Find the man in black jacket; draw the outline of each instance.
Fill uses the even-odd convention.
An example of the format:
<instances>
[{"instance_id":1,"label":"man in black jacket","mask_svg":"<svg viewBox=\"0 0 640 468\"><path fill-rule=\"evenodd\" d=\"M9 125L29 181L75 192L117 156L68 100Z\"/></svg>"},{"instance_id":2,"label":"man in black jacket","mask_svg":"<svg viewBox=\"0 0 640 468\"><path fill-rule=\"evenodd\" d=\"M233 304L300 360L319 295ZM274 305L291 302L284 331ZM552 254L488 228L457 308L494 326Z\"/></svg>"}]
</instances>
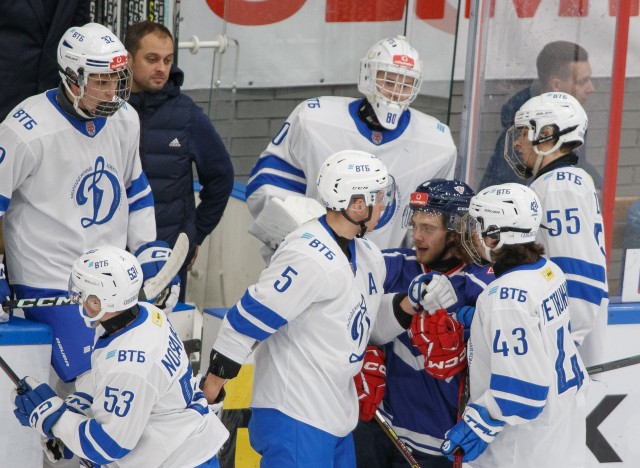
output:
<instances>
[{"instance_id":1,"label":"man in black jacket","mask_svg":"<svg viewBox=\"0 0 640 468\"><path fill-rule=\"evenodd\" d=\"M143 168L151 185L155 202L157 233L157 238L173 245L181 231L186 232L190 241L191 248L180 274L181 284L180 300L183 301L186 290L186 274L197 256L198 248L220 221L232 189L234 176L230 156L209 118L193 100L179 91L184 77L182 70L173 64L174 42L170 31L162 25L148 21L144 21L129 26L125 42L133 75L132 92L129 102L138 112L141 124L140 153ZM193 185L193 162L201 185L200 203L196 209Z\"/></svg>"}]
</instances>

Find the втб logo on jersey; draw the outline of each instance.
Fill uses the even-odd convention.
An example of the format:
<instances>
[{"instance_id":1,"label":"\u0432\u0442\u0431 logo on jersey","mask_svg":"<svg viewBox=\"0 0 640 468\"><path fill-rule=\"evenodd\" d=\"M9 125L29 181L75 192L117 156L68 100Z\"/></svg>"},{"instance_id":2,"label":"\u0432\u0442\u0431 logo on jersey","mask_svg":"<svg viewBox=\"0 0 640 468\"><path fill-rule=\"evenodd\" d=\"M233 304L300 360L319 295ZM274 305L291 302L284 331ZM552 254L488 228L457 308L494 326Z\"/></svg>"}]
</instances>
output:
<instances>
[{"instance_id":1,"label":"\u0432\u0442\u0431 logo on jersey","mask_svg":"<svg viewBox=\"0 0 640 468\"><path fill-rule=\"evenodd\" d=\"M360 302L350 312L347 326L350 322L351 336L352 340L358 342L358 348L363 350L361 354L352 353L349 358L350 363L358 362L362 360L366 351L366 345L368 340L371 321L367 313L367 307L365 297L361 294Z\"/></svg>"},{"instance_id":2,"label":"\u0432\u0442\u0431 logo on jersey","mask_svg":"<svg viewBox=\"0 0 640 468\"><path fill-rule=\"evenodd\" d=\"M84 205L90 202L89 206L92 208L92 217L82 217L81 222L82 227L87 228L93 225L100 225L109 221L113 216L121 200L121 189L119 181L114 168L109 164L105 164L104 156L99 156L96 160L94 167L84 171L76 181L73 188L72 195L80 206ZM75 196L73 191L76 191Z\"/></svg>"}]
</instances>

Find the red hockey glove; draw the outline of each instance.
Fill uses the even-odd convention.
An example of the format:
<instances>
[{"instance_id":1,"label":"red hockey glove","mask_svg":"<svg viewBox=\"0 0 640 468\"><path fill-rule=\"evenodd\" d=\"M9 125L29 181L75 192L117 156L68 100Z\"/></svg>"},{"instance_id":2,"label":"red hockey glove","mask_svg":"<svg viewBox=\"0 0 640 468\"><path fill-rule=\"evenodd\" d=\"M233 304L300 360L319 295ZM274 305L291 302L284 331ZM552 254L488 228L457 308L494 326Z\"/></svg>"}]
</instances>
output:
<instances>
[{"instance_id":1,"label":"red hockey glove","mask_svg":"<svg viewBox=\"0 0 640 468\"><path fill-rule=\"evenodd\" d=\"M364 421L370 421L374 416L378 405L384 396L385 390L385 385L386 369L384 361L384 353L379 349L373 346L367 346L361 371L354 378L359 401L359 418Z\"/></svg>"},{"instance_id":2,"label":"red hockey glove","mask_svg":"<svg viewBox=\"0 0 640 468\"><path fill-rule=\"evenodd\" d=\"M467 363L466 347L463 338L463 326L457 321L447 314L446 310L440 308L434 315L424 314L418 314L413 317L410 329L408 331L413 345L417 347L425 358L425 371L430 375L438 379L446 379L453 376L466 367Z\"/></svg>"}]
</instances>

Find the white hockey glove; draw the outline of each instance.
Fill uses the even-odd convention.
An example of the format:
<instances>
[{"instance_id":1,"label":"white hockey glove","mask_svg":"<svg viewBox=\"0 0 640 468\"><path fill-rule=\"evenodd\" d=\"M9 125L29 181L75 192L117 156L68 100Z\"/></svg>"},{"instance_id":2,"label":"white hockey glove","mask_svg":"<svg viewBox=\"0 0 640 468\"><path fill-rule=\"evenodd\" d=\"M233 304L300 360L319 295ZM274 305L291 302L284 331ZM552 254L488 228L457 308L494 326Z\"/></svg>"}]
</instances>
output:
<instances>
[{"instance_id":1,"label":"white hockey glove","mask_svg":"<svg viewBox=\"0 0 640 468\"><path fill-rule=\"evenodd\" d=\"M22 425L26 426L30 426L38 431L41 436L51 439L54 437L51 431L53 426L67 409L65 402L58 396L48 384L39 382L35 379L27 376L24 380L30 390L23 394L19 394L17 388L14 388L11 395L15 405L14 414Z\"/></svg>"},{"instance_id":2,"label":"white hockey glove","mask_svg":"<svg viewBox=\"0 0 640 468\"><path fill-rule=\"evenodd\" d=\"M6 278L3 260L4 255L0 253L0 302L10 299L11 294L7 279ZM3 323L9 321L10 315L1 308L0 309L0 323Z\"/></svg>"},{"instance_id":3,"label":"white hockey glove","mask_svg":"<svg viewBox=\"0 0 640 468\"><path fill-rule=\"evenodd\" d=\"M505 424L503 421L495 420L491 418L486 408L476 404L470 404L465 410L460 421L445 434L445 439L441 447L441 452L453 461L454 457L454 453L459 447L463 452L463 462L473 461L480 456L488 446L502 430Z\"/></svg>"},{"instance_id":4,"label":"white hockey glove","mask_svg":"<svg viewBox=\"0 0 640 468\"><path fill-rule=\"evenodd\" d=\"M455 304L458 300L456 292L447 276L439 273L429 273L416 276L409 285L408 296L409 301L416 311L420 312L424 310L433 315L438 309L446 309Z\"/></svg>"},{"instance_id":5,"label":"white hockey glove","mask_svg":"<svg viewBox=\"0 0 640 468\"><path fill-rule=\"evenodd\" d=\"M135 255L142 268L144 281L144 285L151 279L155 277L165 264L172 251L167 243L163 241L153 241L143 245L136 251ZM172 311L178 300L180 289L180 280L177 274L167 287L155 298L148 298L149 301L153 301L155 305L164 310L167 315Z\"/></svg>"}]
</instances>

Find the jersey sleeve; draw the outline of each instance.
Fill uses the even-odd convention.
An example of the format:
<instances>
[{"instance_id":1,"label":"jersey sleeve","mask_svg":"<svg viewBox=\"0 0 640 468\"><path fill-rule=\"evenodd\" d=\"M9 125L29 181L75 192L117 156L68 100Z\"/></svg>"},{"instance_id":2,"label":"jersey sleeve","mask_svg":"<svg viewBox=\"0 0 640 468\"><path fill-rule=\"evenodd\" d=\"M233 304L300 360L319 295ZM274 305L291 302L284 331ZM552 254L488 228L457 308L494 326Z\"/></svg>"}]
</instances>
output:
<instances>
[{"instance_id":1,"label":"jersey sleeve","mask_svg":"<svg viewBox=\"0 0 640 468\"><path fill-rule=\"evenodd\" d=\"M157 391L145 376L130 372L118 372L108 373L108 384L101 393L95 395L91 408L94 417L84 416L67 410L53 427L53 434L62 440L69 449L77 455L102 465L108 464L123 457L135 448L146 426L153 407L158 398Z\"/></svg>"},{"instance_id":2,"label":"jersey sleeve","mask_svg":"<svg viewBox=\"0 0 640 468\"><path fill-rule=\"evenodd\" d=\"M156 240L156 227L153 196L149 182L142 168L139 152L139 121L135 112L131 109L135 118L130 120L135 129L132 133L128 148L126 172L124 180L129 210L129 216L127 232L127 245L130 251L135 252L144 244Z\"/></svg>"},{"instance_id":3,"label":"jersey sleeve","mask_svg":"<svg viewBox=\"0 0 640 468\"><path fill-rule=\"evenodd\" d=\"M6 124L0 124L0 141L2 141L2 146L0 146L0 219L4 214L8 208L13 192L18 189L27 177L34 172L37 167L38 161L28 145ZM11 115L6 118L12 119Z\"/></svg>"},{"instance_id":4,"label":"jersey sleeve","mask_svg":"<svg viewBox=\"0 0 640 468\"><path fill-rule=\"evenodd\" d=\"M299 248L292 248L289 244L274 256L270 265L262 273L257 283L249 287L241 298L226 314L214 346L216 351L241 364L251 352L254 344L263 341L300 314L312 303L324 299L328 294L328 275L317 261Z\"/></svg>"},{"instance_id":5,"label":"jersey sleeve","mask_svg":"<svg viewBox=\"0 0 640 468\"><path fill-rule=\"evenodd\" d=\"M289 195L305 196L307 189L307 179L305 174L304 167L298 158L303 157L300 153L302 126L300 115L310 101L306 101L299 104L287 119L280 130L273 138L265 150L260 156L250 175L246 190L247 198L247 204L253 217L256 218L263 208L267 200L273 196L284 200Z\"/></svg>"},{"instance_id":6,"label":"jersey sleeve","mask_svg":"<svg viewBox=\"0 0 640 468\"><path fill-rule=\"evenodd\" d=\"M478 359L486 359L489 364L488 369L490 373L488 389L474 402L487 408L494 419L502 420L511 425L522 424L537 417L545 407L550 387L553 381L548 369L548 360L540 333L537 315L532 313L518 301L524 298L518 294L527 292L510 288L501 288L508 291L503 295L499 289L486 296L480 296L477 307L486 313L475 313L474 322L479 318L482 331L481 342L486 343L488 356ZM478 330L473 323L471 334L473 342L477 341L473 334ZM500 298L506 294L514 297ZM475 352L473 343L470 352Z\"/></svg>"}]
</instances>

